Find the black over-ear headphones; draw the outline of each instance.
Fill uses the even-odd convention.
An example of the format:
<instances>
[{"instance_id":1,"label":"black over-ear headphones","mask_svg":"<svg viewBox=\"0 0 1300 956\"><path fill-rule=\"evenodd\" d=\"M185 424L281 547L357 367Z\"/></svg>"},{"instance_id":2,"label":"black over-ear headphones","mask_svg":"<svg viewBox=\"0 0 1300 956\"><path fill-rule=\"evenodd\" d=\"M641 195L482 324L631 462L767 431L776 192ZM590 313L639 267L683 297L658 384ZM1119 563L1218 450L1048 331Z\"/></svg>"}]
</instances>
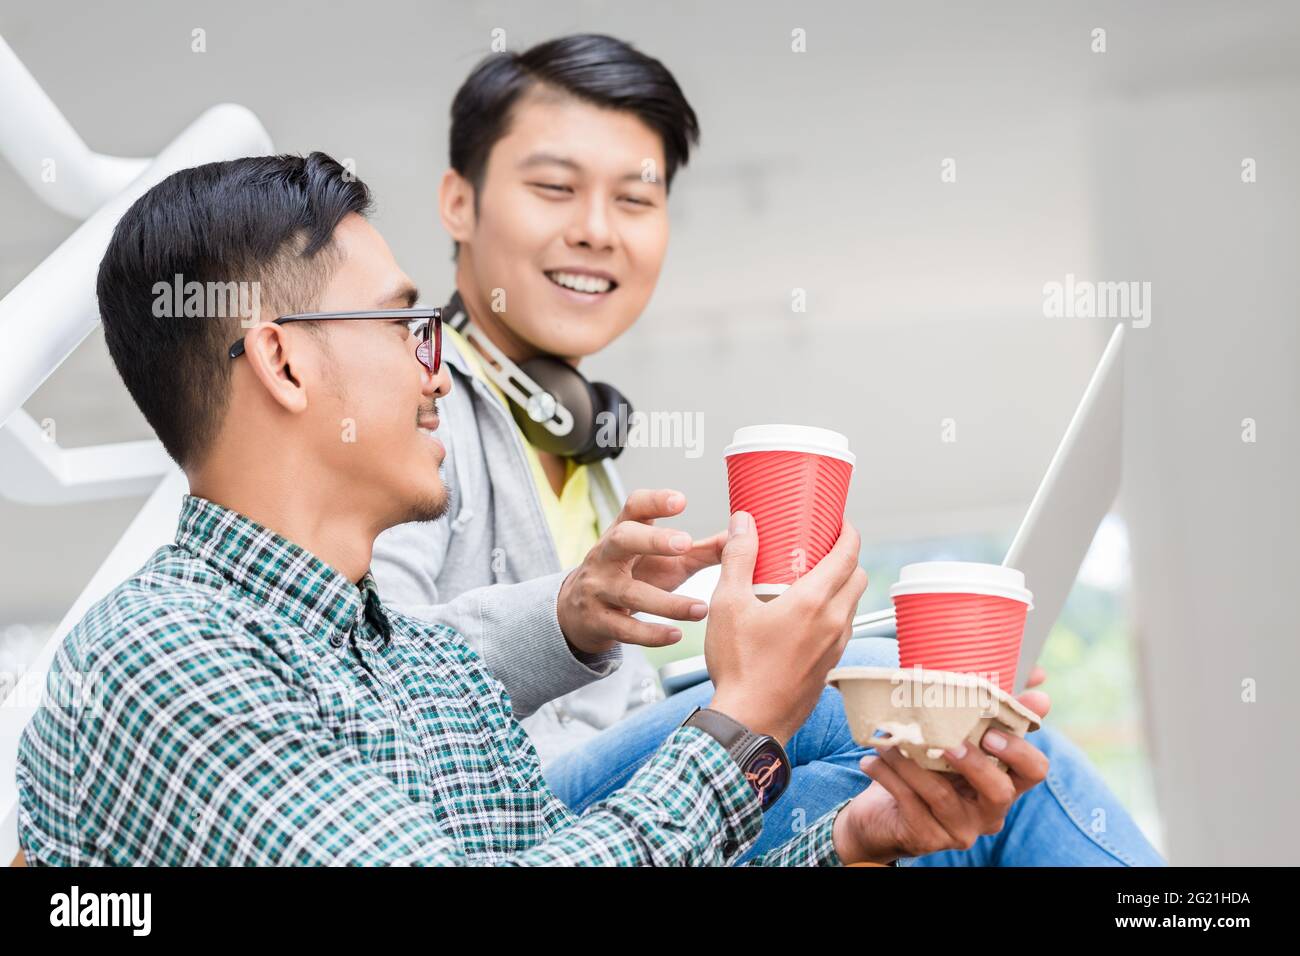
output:
<instances>
[{"instance_id":1,"label":"black over-ear headphones","mask_svg":"<svg viewBox=\"0 0 1300 956\"><path fill-rule=\"evenodd\" d=\"M530 359L517 366L471 321L459 294L455 292L443 312L443 321L464 336L483 358L485 371L507 398L513 417L529 442L541 450L585 464L618 457L623 450L632 409L630 403L616 388L604 382L589 382L575 367L555 357L543 356Z\"/></svg>"}]
</instances>

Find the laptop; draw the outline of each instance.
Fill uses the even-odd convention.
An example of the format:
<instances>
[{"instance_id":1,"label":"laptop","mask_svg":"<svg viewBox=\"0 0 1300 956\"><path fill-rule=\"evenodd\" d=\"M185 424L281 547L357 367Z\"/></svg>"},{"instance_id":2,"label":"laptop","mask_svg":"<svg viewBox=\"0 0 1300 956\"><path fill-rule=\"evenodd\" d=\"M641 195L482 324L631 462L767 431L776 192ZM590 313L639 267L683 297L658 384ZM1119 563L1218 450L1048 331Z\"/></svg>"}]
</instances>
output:
<instances>
[{"instance_id":1,"label":"laptop","mask_svg":"<svg viewBox=\"0 0 1300 956\"><path fill-rule=\"evenodd\" d=\"M1125 326L1119 323L1115 328L1002 563L1024 572L1027 587L1033 594L1033 607L1027 618L1014 689L1020 693L1062 609L1097 530L1118 494L1121 475L1123 403L1123 349ZM707 679L703 655L665 664L658 671L666 693L670 695ZM855 617L852 637L896 636L893 607ZM707 600L717 582L718 568L695 575L681 590Z\"/></svg>"}]
</instances>

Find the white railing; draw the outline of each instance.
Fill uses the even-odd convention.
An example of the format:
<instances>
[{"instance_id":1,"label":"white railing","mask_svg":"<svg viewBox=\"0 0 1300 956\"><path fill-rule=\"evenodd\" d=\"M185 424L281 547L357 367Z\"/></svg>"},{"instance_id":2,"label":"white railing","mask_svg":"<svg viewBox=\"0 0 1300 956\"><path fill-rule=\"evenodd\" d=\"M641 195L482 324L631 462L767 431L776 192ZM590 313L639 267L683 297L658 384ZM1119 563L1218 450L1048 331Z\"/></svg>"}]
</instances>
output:
<instances>
[{"instance_id":1,"label":"white railing","mask_svg":"<svg viewBox=\"0 0 1300 956\"><path fill-rule=\"evenodd\" d=\"M49 641L0 707L0 866L17 853L16 753L19 734L33 715L49 665L62 639L88 608L143 563L150 553L172 536L186 483L156 441L129 442L63 450L21 407L96 325L95 273L118 219L139 195L175 170L203 163L271 152L271 140L255 115L241 105L221 104L205 111L152 160L113 157L91 151L6 43L0 38L0 151L39 198L59 212L86 220L74 233L0 301L0 465L0 497L34 505L149 494L146 503L51 636Z\"/></svg>"},{"instance_id":2,"label":"white railing","mask_svg":"<svg viewBox=\"0 0 1300 956\"><path fill-rule=\"evenodd\" d=\"M61 448L49 438L49 434L21 408L14 411L0 432L0 498L27 504L56 504L79 501L147 495L173 466L158 440L146 440L67 449Z\"/></svg>"},{"instance_id":3,"label":"white railing","mask_svg":"<svg viewBox=\"0 0 1300 956\"><path fill-rule=\"evenodd\" d=\"M216 160L269 152L272 143L253 113L235 104L222 104L206 110L118 192L105 200L75 232L0 301L0 385L0 425L6 421L94 328L98 320L95 298L96 269L118 220L134 200L148 188L178 169ZM68 136L76 137L58 110L39 89L8 46L0 40L0 78L3 82L4 109L0 110L0 153L11 159L41 168L41 156L67 147ZM39 174L27 178L36 196L52 205L85 191L62 189L62 177L72 174L57 167L55 183L44 183ZM31 125L25 129L15 126L11 114L11 110ZM96 156L83 145L72 153ZM27 81L8 86L15 77L27 76ZM39 95L35 103L26 100Z\"/></svg>"},{"instance_id":4,"label":"white railing","mask_svg":"<svg viewBox=\"0 0 1300 956\"><path fill-rule=\"evenodd\" d=\"M88 218L110 199L120 193L145 170L150 161L142 158L122 158L93 152L77 133L4 40L0 36L0 90L4 97L4 109L0 111L0 151L19 175L51 208L79 220Z\"/></svg>"}]
</instances>

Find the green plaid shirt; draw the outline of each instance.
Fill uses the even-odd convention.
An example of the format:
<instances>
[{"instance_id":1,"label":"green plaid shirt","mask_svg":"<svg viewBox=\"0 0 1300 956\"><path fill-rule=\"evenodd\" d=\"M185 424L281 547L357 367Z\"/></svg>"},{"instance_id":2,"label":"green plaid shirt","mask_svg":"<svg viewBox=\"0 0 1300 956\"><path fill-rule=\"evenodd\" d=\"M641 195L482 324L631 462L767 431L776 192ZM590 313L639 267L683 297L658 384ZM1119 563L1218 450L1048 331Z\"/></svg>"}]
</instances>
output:
<instances>
[{"instance_id":1,"label":"green plaid shirt","mask_svg":"<svg viewBox=\"0 0 1300 956\"><path fill-rule=\"evenodd\" d=\"M696 728L678 728L624 789L577 817L547 788L532 744L513 716L508 694L456 632L383 609L369 574L358 586L304 550L235 512L194 496L185 498L176 540L92 609L64 640L50 671L42 706L22 735L19 752L20 838L30 863L48 864L592 864L711 865L730 861L755 839L763 822L756 797L724 747ZM832 812L759 862L770 865L837 865L831 838Z\"/></svg>"}]
</instances>

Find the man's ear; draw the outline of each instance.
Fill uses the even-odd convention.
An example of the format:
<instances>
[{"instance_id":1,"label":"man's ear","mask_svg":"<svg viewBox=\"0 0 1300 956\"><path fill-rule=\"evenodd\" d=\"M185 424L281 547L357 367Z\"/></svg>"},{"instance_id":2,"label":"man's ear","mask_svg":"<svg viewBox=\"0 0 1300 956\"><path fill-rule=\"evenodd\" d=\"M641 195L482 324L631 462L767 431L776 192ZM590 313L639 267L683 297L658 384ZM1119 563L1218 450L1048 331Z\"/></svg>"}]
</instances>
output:
<instances>
[{"instance_id":1,"label":"man's ear","mask_svg":"<svg viewBox=\"0 0 1300 956\"><path fill-rule=\"evenodd\" d=\"M267 322L255 326L247 331L244 338L244 356L237 361L245 361L256 379L265 390L269 398L291 413L300 413L307 408L307 394L303 372L310 378L313 365L312 357L303 346L303 336L295 337L287 332L283 326Z\"/></svg>"},{"instance_id":2,"label":"man's ear","mask_svg":"<svg viewBox=\"0 0 1300 956\"><path fill-rule=\"evenodd\" d=\"M470 239L475 225L474 202L474 189L471 183L455 170L449 168L443 174L439 188L439 209L443 226L455 242L465 242Z\"/></svg>"}]
</instances>

